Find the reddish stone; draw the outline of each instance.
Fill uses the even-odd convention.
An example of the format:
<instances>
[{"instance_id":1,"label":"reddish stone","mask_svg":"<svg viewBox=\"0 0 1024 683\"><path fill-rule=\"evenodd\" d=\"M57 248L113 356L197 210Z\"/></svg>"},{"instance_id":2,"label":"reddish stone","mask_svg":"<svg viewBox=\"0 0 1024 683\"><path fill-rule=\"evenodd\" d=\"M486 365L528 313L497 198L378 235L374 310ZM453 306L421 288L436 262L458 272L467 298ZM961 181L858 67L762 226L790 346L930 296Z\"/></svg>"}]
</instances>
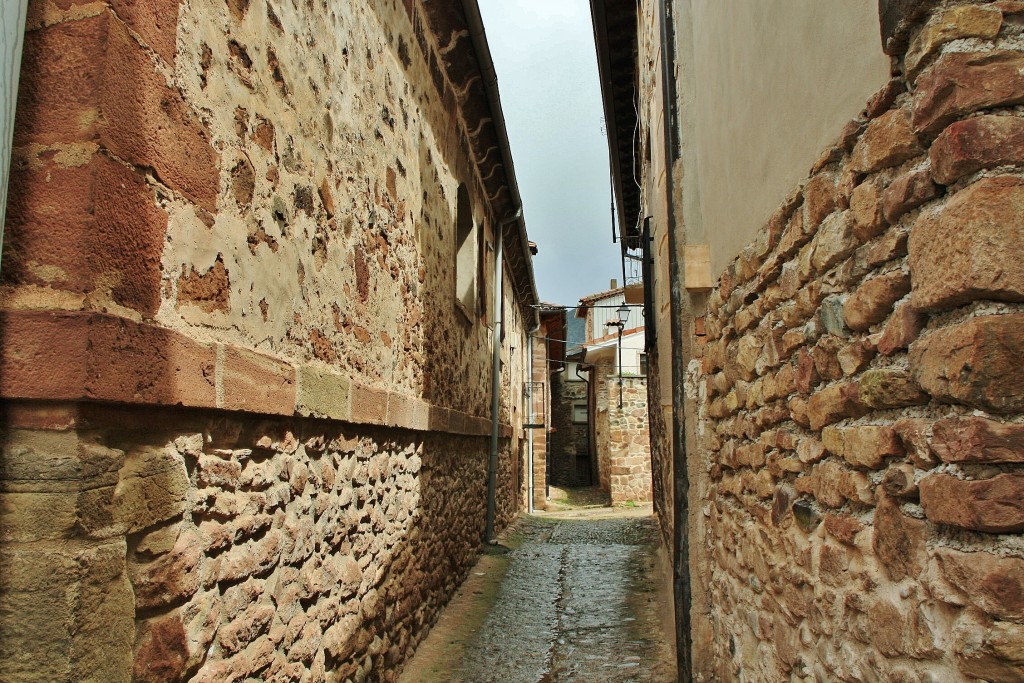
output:
<instances>
[{"instance_id":1,"label":"reddish stone","mask_svg":"<svg viewBox=\"0 0 1024 683\"><path fill-rule=\"evenodd\" d=\"M805 232L811 232L818 227L824 218L836 208L838 200L837 179L835 173L819 173L810 179L804 187Z\"/></svg>"},{"instance_id":2,"label":"reddish stone","mask_svg":"<svg viewBox=\"0 0 1024 683\"><path fill-rule=\"evenodd\" d=\"M1024 474L1010 473L975 481L966 481L947 474L931 474L920 481L920 495L921 505L930 522L990 533L1018 533L1024 530Z\"/></svg>"},{"instance_id":3,"label":"reddish stone","mask_svg":"<svg viewBox=\"0 0 1024 683\"><path fill-rule=\"evenodd\" d=\"M886 322L877 345L878 353L888 356L907 348L911 343L917 339L926 322L926 316L916 309L909 303L905 303L898 306Z\"/></svg>"},{"instance_id":4,"label":"reddish stone","mask_svg":"<svg viewBox=\"0 0 1024 683\"><path fill-rule=\"evenodd\" d=\"M102 119L101 141L113 154L135 165L152 168L160 180L210 211L215 211L220 189L219 156L212 147L207 131L177 90L167 86L163 75L157 72L149 55L130 35L121 22L111 21L109 25L108 46L104 61L100 96Z\"/></svg>"},{"instance_id":5,"label":"reddish stone","mask_svg":"<svg viewBox=\"0 0 1024 683\"><path fill-rule=\"evenodd\" d=\"M112 0L111 5L115 13L151 48L173 67L175 62L176 40L178 17L181 0L148 0L144 3L133 0Z\"/></svg>"},{"instance_id":6,"label":"reddish stone","mask_svg":"<svg viewBox=\"0 0 1024 683\"><path fill-rule=\"evenodd\" d=\"M1024 53L1014 51L996 50L983 52L950 52L941 55L930 69L917 79L913 104L913 126L918 132L936 133L953 121L981 109L1019 104L1024 101Z\"/></svg>"},{"instance_id":7,"label":"reddish stone","mask_svg":"<svg viewBox=\"0 0 1024 683\"><path fill-rule=\"evenodd\" d=\"M140 620L137 625L136 643L132 667L132 680L141 683L162 683L181 680L187 668L190 657L190 649L180 610L148 620Z\"/></svg>"},{"instance_id":8,"label":"reddish stone","mask_svg":"<svg viewBox=\"0 0 1024 683\"><path fill-rule=\"evenodd\" d=\"M209 269L202 273L198 272L193 264L190 273L186 273L186 268L182 264L182 274L178 281L178 305L191 304L208 313L219 311L226 313L230 311L230 283L229 274L224 264L222 254L218 254L214 263Z\"/></svg>"},{"instance_id":9,"label":"reddish stone","mask_svg":"<svg viewBox=\"0 0 1024 683\"><path fill-rule=\"evenodd\" d=\"M95 65L104 63L109 21L114 20L108 12L99 16L72 22L65 22L26 33L22 57L22 76L19 83L18 104L15 114L14 143L16 147L32 143L47 144L88 140L95 137L99 115L97 99L102 73Z\"/></svg>"},{"instance_id":10,"label":"reddish stone","mask_svg":"<svg viewBox=\"0 0 1024 683\"><path fill-rule=\"evenodd\" d=\"M888 574L892 581L898 582L908 577L915 578L920 575L927 561L926 541L928 533L928 526L924 521L903 515L899 505L887 496L881 496L875 511L872 546L876 555Z\"/></svg>"},{"instance_id":11,"label":"reddish stone","mask_svg":"<svg viewBox=\"0 0 1024 683\"><path fill-rule=\"evenodd\" d=\"M806 394L810 394L814 386L818 385L819 379L814 360L806 348L801 348L798 354L795 380L796 384L796 389L801 393Z\"/></svg>"},{"instance_id":12,"label":"reddish stone","mask_svg":"<svg viewBox=\"0 0 1024 683\"><path fill-rule=\"evenodd\" d=\"M828 219L823 222L812 243L813 249L811 257L811 264L816 272L825 272L846 258L860 244L853 231L853 223L848 211L831 215Z\"/></svg>"},{"instance_id":13,"label":"reddish stone","mask_svg":"<svg viewBox=\"0 0 1024 683\"><path fill-rule=\"evenodd\" d=\"M844 347L837 355L837 359L845 376L852 376L863 370L876 355L875 348L865 339L861 339L853 342Z\"/></svg>"},{"instance_id":14,"label":"reddish stone","mask_svg":"<svg viewBox=\"0 0 1024 683\"><path fill-rule=\"evenodd\" d=\"M1020 373L1021 361L1024 356L1024 313L973 318L954 326L940 329L913 343L910 348L910 370L918 384L931 395L940 400L960 403L1000 413L1024 410L1024 374Z\"/></svg>"},{"instance_id":15,"label":"reddish stone","mask_svg":"<svg viewBox=\"0 0 1024 683\"><path fill-rule=\"evenodd\" d=\"M848 515L830 513L825 516L823 524L827 532L843 544L853 546L855 542L856 535L865 528L863 524L854 518Z\"/></svg>"},{"instance_id":16,"label":"reddish stone","mask_svg":"<svg viewBox=\"0 0 1024 683\"><path fill-rule=\"evenodd\" d=\"M870 173L902 163L919 155L924 151L917 139L911 124L910 114L906 110L898 109L889 112L872 121L852 152L850 162L850 168L857 173Z\"/></svg>"},{"instance_id":17,"label":"reddish stone","mask_svg":"<svg viewBox=\"0 0 1024 683\"><path fill-rule=\"evenodd\" d=\"M39 167L16 168L11 176L3 263L5 279L83 293L109 285L112 273L120 277L109 293L116 302L147 315L155 313L161 303L160 263L167 226L167 214L156 205L153 191L136 172L98 153L79 166L61 166L51 160L41 161Z\"/></svg>"},{"instance_id":18,"label":"reddish stone","mask_svg":"<svg viewBox=\"0 0 1024 683\"><path fill-rule=\"evenodd\" d=\"M897 259L901 259L907 255L908 233L900 230L892 230L885 233L881 238L859 248L855 257L855 264L859 272L867 272Z\"/></svg>"},{"instance_id":19,"label":"reddish stone","mask_svg":"<svg viewBox=\"0 0 1024 683\"><path fill-rule=\"evenodd\" d=\"M902 78L893 78L880 90L873 95L867 102L865 109L865 114L869 119L873 119L883 114L891 108L899 96L907 91L906 84Z\"/></svg>"},{"instance_id":20,"label":"reddish stone","mask_svg":"<svg viewBox=\"0 0 1024 683\"><path fill-rule=\"evenodd\" d=\"M129 574L134 592L137 609L149 609L166 606L190 598L199 588L200 574L198 567L203 555L203 544L195 531L186 531L180 535L172 550L149 563L139 564L129 564Z\"/></svg>"},{"instance_id":21,"label":"reddish stone","mask_svg":"<svg viewBox=\"0 0 1024 683\"><path fill-rule=\"evenodd\" d=\"M929 438L932 422L926 419L914 418L904 418L894 423L893 427L900 438L911 462L922 469L926 470L932 468L936 463L929 446Z\"/></svg>"},{"instance_id":22,"label":"reddish stone","mask_svg":"<svg viewBox=\"0 0 1024 683\"><path fill-rule=\"evenodd\" d=\"M910 265L913 274L915 306L923 310L951 307L981 298L990 298L1013 301L1024 300L1024 266L1019 262L1024 253L1021 219L1024 214L1024 181L1016 177L1003 176L980 181L959 193L940 211L919 217L912 232L909 245Z\"/></svg>"},{"instance_id":23,"label":"reddish stone","mask_svg":"<svg viewBox=\"0 0 1024 683\"><path fill-rule=\"evenodd\" d=\"M1012 423L1001 423L981 417L962 417L940 420L934 424L931 445L933 452L945 462L957 463L970 462L997 463L1024 462L1024 425Z\"/></svg>"},{"instance_id":24,"label":"reddish stone","mask_svg":"<svg viewBox=\"0 0 1024 683\"><path fill-rule=\"evenodd\" d=\"M884 320L889 316L894 304L911 290L911 275L900 270L896 270L870 279L861 284L847 300L844 305L843 312L847 326L856 331L863 331Z\"/></svg>"},{"instance_id":25,"label":"reddish stone","mask_svg":"<svg viewBox=\"0 0 1024 683\"><path fill-rule=\"evenodd\" d=\"M975 552L967 553L948 548L940 548L937 553L943 573L947 580L966 594L972 602L986 612L1000 618L1017 620L1024 619L1024 559L998 556L985 552Z\"/></svg>"},{"instance_id":26,"label":"reddish stone","mask_svg":"<svg viewBox=\"0 0 1024 683\"><path fill-rule=\"evenodd\" d=\"M890 223L895 223L906 213L941 195L942 190L932 179L928 171L924 170L918 170L909 172L895 179L886 189L883 195L883 212L886 220Z\"/></svg>"},{"instance_id":27,"label":"reddish stone","mask_svg":"<svg viewBox=\"0 0 1024 683\"><path fill-rule=\"evenodd\" d=\"M937 182L948 185L967 175L983 169L1004 165L1012 165L1024 162L1024 118L1013 116L984 115L953 123L940 134L930 149L931 173Z\"/></svg>"},{"instance_id":28,"label":"reddish stone","mask_svg":"<svg viewBox=\"0 0 1024 683\"><path fill-rule=\"evenodd\" d=\"M117 156L139 166L154 168L159 179L213 212L219 191L219 158L211 146L206 131L175 89L169 88L144 48L130 35L125 24L109 11L98 16L59 24L27 34L16 126L16 144L94 141L111 150ZM178 0L162 0L148 3L117 3L116 9L132 23L133 28L151 35L155 48L172 60Z\"/></svg>"},{"instance_id":29,"label":"reddish stone","mask_svg":"<svg viewBox=\"0 0 1024 683\"><path fill-rule=\"evenodd\" d=\"M853 466L868 469L880 469L887 457L900 456L904 455L904 449L894 430L890 427L873 425L860 425L848 427L827 426L822 431L822 440L826 448L832 453L841 457Z\"/></svg>"},{"instance_id":30,"label":"reddish stone","mask_svg":"<svg viewBox=\"0 0 1024 683\"><path fill-rule=\"evenodd\" d=\"M905 55L904 64L908 77L913 78L928 58L940 49L942 45L954 40L966 38L979 38L992 41L998 35L1002 22L1001 12L991 8L974 5L964 5L943 10L932 16L928 22L915 36Z\"/></svg>"},{"instance_id":31,"label":"reddish stone","mask_svg":"<svg viewBox=\"0 0 1024 683\"><path fill-rule=\"evenodd\" d=\"M886 493L893 497L917 500L919 492L915 479L916 473L914 466L908 463L898 463L889 467L883 476L881 484Z\"/></svg>"},{"instance_id":32,"label":"reddish stone","mask_svg":"<svg viewBox=\"0 0 1024 683\"><path fill-rule=\"evenodd\" d=\"M267 414L290 415L295 412L296 383L294 367L273 357L236 347L225 347L223 372L223 405L225 409Z\"/></svg>"},{"instance_id":33,"label":"reddish stone","mask_svg":"<svg viewBox=\"0 0 1024 683\"><path fill-rule=\"evenodd\" d=\"M869 408L860 401L858 384L854 383L833 384L815 393L809 400L807 406L808 425L814 430L819 430L826 425L831 424L847 417L859 417L869 412Z\"/></svg>"},{"instance_id":34,"label":"reddish stone","mask_svg":"<svg viewBox=\"0 0 1024 683\"><path fill-rule=\"evenodd\" d=\"M387 392L356 384L351 388L352 398L352 421L359 423L377 424L382 425L386 423L387 415L388 396ZM444 423L448 428L452 428L452 416L451 411L446 411L444 415ZM439 416L431 414L431 430L435 424L440 424L439 420L435 422Z\"/></svg>"},{"instance_id":35,"label":"reddish stone","mask_svg":"<svg viewBox=\"0 0 1024 683\"><path fill-rule=\"evenodd\" d=\"M840 338L832 335L826 335L820 339L811 351L818 377L825 381L843 378L843 372L837 356L844 343Z\"/></svg>"},{"instance_id":36,"label":"reddish stone","mask_svg":"<svg viewBox=\"0 0 1024 683\"><path fill-rule=\"evenodd\" d=\"M857 186L853 191L850 203L850 207L853 219L853 232L860 241L865 241L881 233L887 227L883 210L883 192L877 180L868 180Z\"/></svg>"},{"instance_id":37,"label":"reddish stone","mask_svg":"<svg viewBox=\"0 0 1024 683\"><path fill-rule=\"evenodd\" d=\"M867 406L878 409L888 409L927 404L931 398L924 392L907 371L896 368L881 368L869 370L863 373L860 379L860 399Z\"/></svg>"}]
</instances>

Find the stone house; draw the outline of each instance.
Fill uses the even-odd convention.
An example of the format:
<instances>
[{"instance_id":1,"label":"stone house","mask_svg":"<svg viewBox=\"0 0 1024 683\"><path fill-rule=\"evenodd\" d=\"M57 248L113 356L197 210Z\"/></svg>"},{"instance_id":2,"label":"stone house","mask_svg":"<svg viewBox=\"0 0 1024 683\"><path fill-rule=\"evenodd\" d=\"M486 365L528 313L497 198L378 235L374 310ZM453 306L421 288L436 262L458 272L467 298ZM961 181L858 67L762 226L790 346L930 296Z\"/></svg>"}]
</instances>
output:
<instances>
[{"instance_id":1,"label":"stone house","mask_svg":"<svg viewBox=\"0 0 1024 683\"><path fill-rule=\"evenodd\" d=\"M618 308L626 304L626 288L614 286L610 290L582 298L574 315L586 320L586 337L579 359L581 369L587 372L589 442L592 446L591 481L609 493L613 504L651 501L651 463L648 418L648 403L645 326L638 307L627 305L632 314L626 318L621 338L615 323L621 322Z\"/></svg>"},{"instance_id":2,"label":"stone house","mask_svg":"<svg viewBox=\"0 0 1024 683\"><path fill-rule=\"evenodd\" d=\"M374 0L326 4L252 0L104 0L89 3L28 1L0 288L0 392L4 403L0 452L0 679L7 681L390 681L468 572L489 532L501 529L526 503L523 482L528 446L523 427L528 334L538 324L531 258L490 58L476 3Z\"/></svg>"},{"instance_id":3,"label":"stone house","mask_svg":"<svg viewBox=\"0 0 1024 683\"><path fill-rule=\"evenodd\" d=\"M1024 679L1024 551L1024 426L1024 392L1019 367L1024 354L1024 217L1022 211L1024 64L1024 3L963 0L766 0L751 4L728 0L591 0L622 235L648 262L646 316L652 323L649 379L655 503L673 559L680 680L757 681L1018 681Z\"/></svg>"}]
</instances>

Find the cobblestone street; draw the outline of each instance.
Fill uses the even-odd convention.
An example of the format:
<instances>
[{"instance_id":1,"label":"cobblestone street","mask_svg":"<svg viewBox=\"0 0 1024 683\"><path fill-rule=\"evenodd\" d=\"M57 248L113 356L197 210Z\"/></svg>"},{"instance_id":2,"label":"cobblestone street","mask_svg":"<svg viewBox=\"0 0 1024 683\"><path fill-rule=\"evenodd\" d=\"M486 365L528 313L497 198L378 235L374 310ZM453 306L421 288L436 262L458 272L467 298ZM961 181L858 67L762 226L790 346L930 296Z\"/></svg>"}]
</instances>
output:
<instances>
[{"instance_id":1,"label":"cobblestone street","mask_svg":"<svg viewBox=\"0 0 1024 683\"><path fill-rule=\"evenodd\" d=\"M402 674L403 683L453 682L470 683L539 683L581 681L600 683L661 683L675 680L668 615L661 613L671 602L658 553L658 531L649 508L574 508L570 503L560 512L522 518L508 534L482 558Z\"/></svg>"}]
</instances>

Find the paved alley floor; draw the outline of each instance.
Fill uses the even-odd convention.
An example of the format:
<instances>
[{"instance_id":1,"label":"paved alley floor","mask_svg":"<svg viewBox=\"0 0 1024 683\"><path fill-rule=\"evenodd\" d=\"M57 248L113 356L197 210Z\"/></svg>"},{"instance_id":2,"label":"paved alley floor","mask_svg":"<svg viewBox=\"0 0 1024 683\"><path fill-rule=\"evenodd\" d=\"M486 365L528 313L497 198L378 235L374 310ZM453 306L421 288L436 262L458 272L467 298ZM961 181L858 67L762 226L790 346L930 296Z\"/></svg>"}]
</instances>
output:
<instances>
[{"instance_id":1,"label":"paved alley floor","mask_svg":"<svg viewBox=\"0 0 1024 683\"><path fill-rule=\"evenodd\" d=\"M543 683L564 682L611 683L658 683L676 681L667 610L671 603L667 576L658 573L668 564L658 557L659 538L657 524L650 507L616 508L596 506L592 495L552 491L556 512L521 517L497 546L490 546L399 678L400 683Z\"/></svg>"}]
</instances>

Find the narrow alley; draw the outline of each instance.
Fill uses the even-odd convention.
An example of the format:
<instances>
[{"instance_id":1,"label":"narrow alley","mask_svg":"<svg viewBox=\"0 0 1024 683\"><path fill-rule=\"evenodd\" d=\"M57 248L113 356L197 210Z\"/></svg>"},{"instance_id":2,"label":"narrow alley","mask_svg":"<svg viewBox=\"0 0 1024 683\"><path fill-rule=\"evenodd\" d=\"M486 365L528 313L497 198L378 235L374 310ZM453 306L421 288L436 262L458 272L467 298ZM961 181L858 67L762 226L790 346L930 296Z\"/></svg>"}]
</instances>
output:
<instances>
[{"instance_id":1,"label":"narrow alley","mask_svg":"<svg viewBox=\"0 0 1024 683\"><path fill-rule=\"evenodd\" d=\"M0 683L1022 683L1024 668L1024 0L0 0L0 468Z\"/></svg>"},{"instance_id":2,"label":"narrow alley","mask_svg":"<svg viewBox=\"0 0 1024 683\"><path fill-rule=\"evenodd\" d=\"M665 558L659 555L658 530L650 505L614 508L596 505L585 495L594 490L576 489L552 506L556 511L522 518L482 557L408 665L399 683L548 683L557 682L620 683L666 683L676 680L672 647L669 580Z\"/></svg>"}]
</instances>

